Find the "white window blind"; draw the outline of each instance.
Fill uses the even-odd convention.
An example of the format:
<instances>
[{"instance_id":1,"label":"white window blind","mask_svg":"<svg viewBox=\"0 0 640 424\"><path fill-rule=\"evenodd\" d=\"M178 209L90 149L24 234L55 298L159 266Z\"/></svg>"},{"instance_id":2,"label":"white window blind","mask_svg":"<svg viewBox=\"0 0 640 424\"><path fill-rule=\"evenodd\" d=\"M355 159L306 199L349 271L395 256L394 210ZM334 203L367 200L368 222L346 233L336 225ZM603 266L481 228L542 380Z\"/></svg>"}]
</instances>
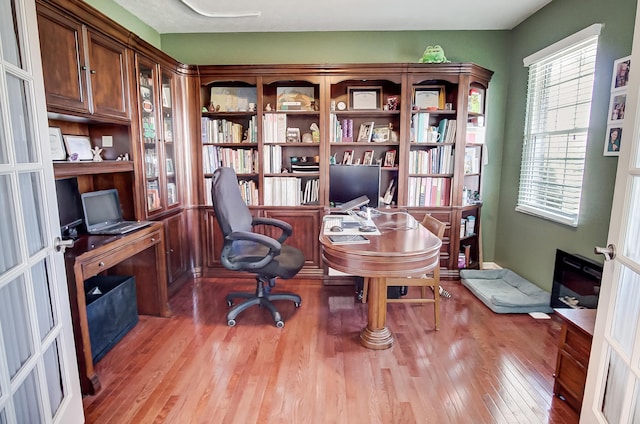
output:
<instances>
[{"instance_id":1,"label":"white window blind","mask_svg":"<svg viewBox=\"0 0 640 424\"><path fill-rule=\"evenodd\" d=\"M576 35L569 37L573 43L559 42L562 47L551 52L545 48L545 55L535 54L524 60L529 67L529 74L522 159L518 199L516 211L538 216L568 225L577 226L578 221L585 160L599 27L594 35L592 29L578 41Z\"/></svg>"}]
</instances>

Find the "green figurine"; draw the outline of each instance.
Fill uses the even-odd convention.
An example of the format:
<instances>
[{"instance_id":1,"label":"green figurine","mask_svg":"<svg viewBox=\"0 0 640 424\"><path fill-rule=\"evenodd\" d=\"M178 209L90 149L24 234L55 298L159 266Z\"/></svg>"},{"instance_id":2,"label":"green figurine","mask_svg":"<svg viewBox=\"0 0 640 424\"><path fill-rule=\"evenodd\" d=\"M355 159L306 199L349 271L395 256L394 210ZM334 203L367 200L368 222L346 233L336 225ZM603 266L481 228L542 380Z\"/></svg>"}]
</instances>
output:
<instances>
[{"instance_id":1,"label":"green figurine","mask_svg":"<svg viewBox=\"0 0 640 424\"><path fill-rule=\"evenodd\" d=\"M444 53L444 49L441 46L437 45L435 46L428 46L425 50L423 54L422 58L420 58L419 63L449 63Z\"/></svg>"}]
</instances>

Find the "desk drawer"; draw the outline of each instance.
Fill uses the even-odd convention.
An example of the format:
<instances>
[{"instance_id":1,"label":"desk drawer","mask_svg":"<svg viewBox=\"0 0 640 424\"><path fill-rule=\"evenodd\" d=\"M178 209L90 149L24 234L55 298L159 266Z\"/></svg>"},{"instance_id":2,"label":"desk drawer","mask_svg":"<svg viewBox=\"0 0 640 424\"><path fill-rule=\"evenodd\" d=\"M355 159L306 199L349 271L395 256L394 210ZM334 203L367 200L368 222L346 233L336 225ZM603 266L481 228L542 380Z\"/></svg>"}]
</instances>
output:
<instances>
[{"instance_id":1,"label":"desk drawer","mask_svg":"<svg viewBox=\"0 0 640 424\"><path fill-rule=\"evenodd\" d=\"M579 360L581 364L587 366L590 354L591 342L590 338L574 328L568 325L564 342L564 349L571 353L575 358Z\"/></svg>"},{"instance_id":2,"label":"desk drawer","mask_svg":"<svg viewBox=\"0 0 640 424\"><path fill-rule=\"evenodd\" d=\"M82 265L84 278L96 275L101 272L133 256L146 248L156 244L160 241L162 236L159 231L155 231L133 240L129 240L121 246L114 248L109 252L105 254L97 256L91 260Z\"/></svg>"}]
</instances>

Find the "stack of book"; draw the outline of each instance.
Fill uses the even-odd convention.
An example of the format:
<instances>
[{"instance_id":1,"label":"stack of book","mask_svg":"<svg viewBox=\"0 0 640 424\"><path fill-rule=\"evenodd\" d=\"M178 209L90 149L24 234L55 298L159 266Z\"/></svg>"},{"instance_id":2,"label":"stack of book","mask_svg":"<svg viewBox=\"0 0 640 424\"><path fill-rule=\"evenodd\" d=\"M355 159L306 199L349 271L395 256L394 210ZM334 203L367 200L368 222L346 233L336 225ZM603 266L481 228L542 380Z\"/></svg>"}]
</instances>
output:
<instances>
[{"instance_id":1,"label":"stack of book","mask_svg":"<svg viewBox=\"0 0 640 424\"><path fill-rule=\"evenodd\" d=\"M287 115L283 113L265 113L263 117L263 141L266 143L286 143L287 127Z\"/></svg>"}]
</instances>

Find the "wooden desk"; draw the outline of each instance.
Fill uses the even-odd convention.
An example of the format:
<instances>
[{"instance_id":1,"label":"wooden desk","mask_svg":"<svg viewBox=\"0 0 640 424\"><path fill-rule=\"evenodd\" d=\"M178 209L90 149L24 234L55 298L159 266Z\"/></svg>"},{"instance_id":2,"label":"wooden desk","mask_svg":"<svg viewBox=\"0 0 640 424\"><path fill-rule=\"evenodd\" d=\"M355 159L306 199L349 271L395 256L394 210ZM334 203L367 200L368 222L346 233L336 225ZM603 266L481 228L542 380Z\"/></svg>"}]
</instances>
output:
<instances>
[{"instance_id":1,"label":"wooden desk","mask_svg":"<svg viewBox=\"0 0 640 424\"><path fill-rule=\"evenodd\" d=\"M165 317L170 316L167 293L166 254L163 223L153 223L148 227L123 236L81 236L65 254L65 260L76 350L82 391L83 394L96 394L101 388L99 379L94 370L89 336L84 287L84 280L102 273L109 274L131 275L135 276L138 313Z\"/></svg>"},{"instance_id":2,"label":"wooden desk","mask_svg":"<svg viewBox=\"0 0 640 424\"><path fill-rule=\"evenodd\" d=\"M563 321L557 358L554 387L554 394L562 398L575 410L580 413L586 380L587 371L596 315L596 309L582 309L556 308L555 312Z\"/></svg>"},{"instance_id":3,"label":"wooden desk","mask_svg":"<svg viewBox=\"0 0 640 424\"><path fill-rule=\"evenodd\" d=\"M367 244L333 245L321 229L320 240L323 258L328 266L343 272L368 278L369 283L368 306L368 322L366 328L360 333L360 340L363 346L372 349L387 349L393 345L393 336L386 326L387 291L385 281L387 277L396 277L419 276L429 271L439 264L439 256L441 241L418 222L414 220L407 220L406 216L397 214L392 216L382 215L374 220L382 235L370 235L363 233L371 242ZM402 228L409 223L413 225L414 229L393 229L398 227Z\"/></svg>"}]
</instances>

